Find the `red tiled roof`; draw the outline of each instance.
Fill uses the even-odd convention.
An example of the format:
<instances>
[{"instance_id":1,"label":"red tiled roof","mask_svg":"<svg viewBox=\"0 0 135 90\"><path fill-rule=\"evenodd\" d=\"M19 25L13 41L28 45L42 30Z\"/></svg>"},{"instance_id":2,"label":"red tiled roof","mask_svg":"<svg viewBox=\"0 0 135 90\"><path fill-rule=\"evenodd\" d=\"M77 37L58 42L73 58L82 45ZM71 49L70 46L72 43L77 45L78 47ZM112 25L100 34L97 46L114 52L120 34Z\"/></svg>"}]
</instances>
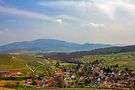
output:
<instances>
[{"instance_id":1,"label":"red tiled roof","mask_svg":"<svg viewBox=\"0 0 135 90\"><path fill-rule=\"evenodd\" d=\"M1 75L9 75L14 76L23 74L20 72L0 72Z\"/></svg>"}]
</instances>

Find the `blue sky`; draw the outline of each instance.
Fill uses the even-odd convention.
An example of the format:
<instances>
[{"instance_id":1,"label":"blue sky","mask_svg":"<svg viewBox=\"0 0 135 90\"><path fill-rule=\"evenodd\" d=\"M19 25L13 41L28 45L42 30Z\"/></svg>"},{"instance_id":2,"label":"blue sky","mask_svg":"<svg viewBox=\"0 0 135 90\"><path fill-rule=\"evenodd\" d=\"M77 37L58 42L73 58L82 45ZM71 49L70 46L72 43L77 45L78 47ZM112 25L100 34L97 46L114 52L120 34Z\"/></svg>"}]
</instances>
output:
<instances>
[{"instance_id":1,"label":"blue sky","mask_svg":"<svg viewBox=\"0 0 135 90\"><path fill-rule=\"evenodd\" d=\"M112 44L117 44L128 45L135 44L135 1L133 0L0 0L0 45L3 45L12 42L21 41L25 41L37 39L57 39L62 40L79 43L91 43Z\"/></svg>"}]
</instances>

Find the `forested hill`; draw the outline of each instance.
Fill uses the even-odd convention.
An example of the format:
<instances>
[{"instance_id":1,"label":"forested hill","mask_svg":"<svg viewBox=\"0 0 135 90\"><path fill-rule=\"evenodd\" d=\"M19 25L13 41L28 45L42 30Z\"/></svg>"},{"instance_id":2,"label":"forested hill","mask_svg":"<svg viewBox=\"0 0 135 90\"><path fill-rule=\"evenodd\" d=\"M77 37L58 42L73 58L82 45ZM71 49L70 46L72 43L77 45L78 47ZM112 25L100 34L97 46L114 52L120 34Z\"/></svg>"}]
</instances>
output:
<instances>
[{"instance_id":1,"label":"forested hill","mask_svg":"<svg viewBox=\"0 0 135 90\"><path fill-rule=\"evenodd\" d=\"M104 48L98 49L97 49L89 51L82 51L78 52L66 53L53 53L45 54L43 55L47 58L55 59L64 60L71 61L75 58L78 58L83 56L92 55L100 55L113 54L125 52L130 52L135 51L135 45L131 45L131 46L115 47Z\"/></svg>"},{"instance_id":2,"label":"forested hill","mask_svg":"<svg viewBox=\"0 0 135 90\"><path fill-rule=\"evenodd\" d=\"M89 52L89 54L110 54L117 53L126 52L130 52L135 51L135 45L130 45L130 46L116 47L112 47L106 48L96 49Z\"/></svg>"},{"instance_id":3,"label":"forested hill","mask_svg":"<svg viewBox=\"0 0 135 90\"><path fill-rule=\"evenodd\" d=\"M15 52L19 51L17 52L21 51L36 52L68 52L83 51L87 51L99 48L110 47L111 47L111 45L101 44L92 44L88 43L84 44L79 44L65 41L52 39L40 39L36 40L30 41L17 42L11 43L6 45L0 46L0 52Z\"/></svg>"}]
</instances>

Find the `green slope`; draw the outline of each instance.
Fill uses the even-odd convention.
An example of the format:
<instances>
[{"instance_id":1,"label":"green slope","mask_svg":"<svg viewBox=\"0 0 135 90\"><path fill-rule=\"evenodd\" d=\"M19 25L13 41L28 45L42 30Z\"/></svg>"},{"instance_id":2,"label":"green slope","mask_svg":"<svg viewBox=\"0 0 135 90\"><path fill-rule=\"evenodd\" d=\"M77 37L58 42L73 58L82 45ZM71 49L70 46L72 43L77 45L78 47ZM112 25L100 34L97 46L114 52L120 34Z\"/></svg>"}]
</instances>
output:
<instances>
[{"instance_id":1,"label":"green slope","mask_svg":"<svg viewBox=\"0 0 135 90\"><path fill-rule=\"evenodd\" d=\"M49 67L50 69L52 65L48 64L43 65L38 62L41 61L41 63L43 59L41 59L35 58L34 54L30 54L16 55L4 54L0 53L0 71L18 71L22 72L25 76L29 76L32 75L32 71L27 67L26 68L26 64L34 70L35 69L38 67L40 67L36 70L36 74L41 75L45 73L48 74L45 72L49 72L47 71Z\"/></svg>"},{"instance_id":2,"label":"green slope","mask_svg":"<svg viewBox=\"0 0 135 90\"><path fill-rule=\"evenodd\" d=\"M120 65L118 66L123 67L133 68L131 69L135 68L135 52L128 52L124 53L113 54L107 55L94 55L86 56L82 58L79 59L82 61L87 62L91 62L97 60L104 62L103 66Z\"/></svg>"}]
</instances>

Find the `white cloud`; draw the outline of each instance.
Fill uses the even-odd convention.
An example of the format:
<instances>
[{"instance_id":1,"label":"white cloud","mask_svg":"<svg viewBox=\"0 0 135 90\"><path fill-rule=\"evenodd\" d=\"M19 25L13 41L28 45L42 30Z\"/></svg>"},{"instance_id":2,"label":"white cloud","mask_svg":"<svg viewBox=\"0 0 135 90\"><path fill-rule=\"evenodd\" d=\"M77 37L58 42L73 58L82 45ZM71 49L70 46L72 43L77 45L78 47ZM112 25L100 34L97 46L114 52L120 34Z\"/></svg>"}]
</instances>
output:
<instances>
[{"instance_id":1,"label":"white cloud","mask_svg":"<svg viewBox=\"0 0 135 90\"><path fill-rule=\"evenodd\" d=\"M108 15L111 19L115 19L115 15L117 8L119 8L125 10L127 12L131 13L135 13L135 8L134 4L132 4L123 0L112 0L114 1L110 0L103 0L105 1L96 0L98 1L93 4L102 12Z\"/></svg>"},{"instance_id":2,"label":"white cloud","mask_svg":"<svg viewBox=\"0 0 135 90\"><path fill-rule=\"evenodd\" d=\"M131 14L133 14L134 13L135 15L135 6L132 2L131 4L128 0L88 0L72 1L63 1L59 0L61 1L55 1L43 2L39 2L38 5L47 7L60 9L69 10L69 9L74 12L76 12L76 10L79 10L79 13L85 11L85 13L90 12L91 14L91 11L88 11L92 8L95 8L101 12L99 13L103 13L105 14L113 20L115 19L115 14L117 10L117 8L123 9L127 12Z\"/></svg>"},{"instance_id":3,"label":"white cloud","mask_svg":"<svg viewBox=\"0 0 135 90\"><path fill-rule=\"evenodd\" d=\"M56 21L61 24L64 23L62 19L57 19Z\"/></svg>"},{"instance_id":4,"label":"white cloud","mask_svg":"<svg viewBox=\"0 0 135 90\"><path fill-rule=\"evenodd\" d=\"M84 3L86 2L82 1L81 2L79 1L75 2L77 1L51 1L49 2L39 2L38 5L41 6L45 6L50 7L51 6L53 8L57 7L58 8L65 7L69 7L74 8L72 7L77 8L81 6L84 6L85 4ZM57 3L57 4L56 5L56 3Z\"/></svg>"},{"instance_id":5,"label":"white cloud","mask_svg":"<svg viewBox=\"0 0 135 90\"><path fill-rule=\"evenodd\" d=\"M101 28L105 27L105 25L104 24L100 24L92 22L88 23L84 26L88 27Z\"/></svg>"},{"instance_id":6,"label":"white cloud","mask_svg":"<svg viewBox=\"0 0 135 90\"><path fill-rule=\"evenodd\" d=\"M64 19L58 18L58 20L57 18L55 22L60 24L67 25L68 23L63 20ZM56 25L57 25L57 24L56 23Z\"/></svg>"},{"instance_id":7,"label":"white cloud","mask_svg":"<svg viewBox=\"0 0 135 90\"><path fill-rule=\"evenodd\" d=\"M68 0L70 1L66 0L65 1L63 0L64 1L60 0L58 1L53 1L45 2L43 1L38 3L39 6L43 6L53 8L66 9L73 9L71 10L76 9L80 10L81 9L82 10L90 7L91 6L93 1L91 0L80 0L76 1ZM65 8L60 8L63 7Z\"/></svg>"},{"instance_id":8,"label":"white cloud","mask_svg":"<svg viewBox=\"0 0 135 90\"><path fill-rule=\"evenodd\" d=\"M58 15L56 16L57 20L59 18L66 20L75 21L81 21L81 20L77 18L72 16L66 15L62 14L64 15Z\"/></svg>"},{"instance_id":9,"label":"white cloud","mask_svg":"<svg viewBox=\"0 0 135 90\"><path fill-rule=\"evenodd\" d=\"M23 24L17 22L21 22L16 19L16 24L13 24L14 21L10 21L6 19L4 21L6 22L2 22L3 24L5 23L5 27L10 28L12 29L8 31L0 31L0 39L1 39L0 43L2 42L2 38L3 38L3 42L15 40L24 40L42 38L53 38L65 40L78 42L83 43L81 42L100 43L108 43L112 44L116 43L127 44L134 44L135 42L134 40L135 36L135 25L134 27L135 20L134 22L135 16L135 3L131 3L130 0L93 0L93 2L91 2L87 0L54 0L50 0L39 4L43 4L44 8L42 7L36 7L39 12L41 11L40 8L42 8L43 12L50 12L50 10L55 10L55 13L51 12L52 17L51 16L26 10L22 10L15 8L4 7L0 6L0 13L10 14L23 17L35 19L51 21L52 23L39 22L31 20L27 20L27 23L23 23ZM46 7L50 8L46 11ZM109 17L110 19L107 18Z\"/></svg>"},{"instance_id":10,"label":"white cloud","mask_svg":"<svg viewBox=\"0 0 135 90\"><path fill-rule=\"evenodd\" d=\"M38 19L50 21L54 21L54 18L51 17L46 15L37 13L24 10L21 10L16 8L12 8L0 6L0 12L3 13L16 15L25 17L30 18Z\"/></svg>"},{"instance_id":11,"label":"white cloud","mask_svg":"<svg viewBox=\"0 0 135 90\"><path fill-rule=\"evenodd\" d=\"M38 19L45 20L53 22L57 21L59 23L63 23L63 20L67 21L65 20L72 21L80 21L80 19L76 18L75 17L63 14L64 15L57 15L53 17L43 14L38 13L25 10L21 10L16 8L12 8L0 6L0 13L13 14L13 15L22 16L28 18ZM62 20L59 19L60 17L61 19Z\"/></svg>"}]
</instances>

